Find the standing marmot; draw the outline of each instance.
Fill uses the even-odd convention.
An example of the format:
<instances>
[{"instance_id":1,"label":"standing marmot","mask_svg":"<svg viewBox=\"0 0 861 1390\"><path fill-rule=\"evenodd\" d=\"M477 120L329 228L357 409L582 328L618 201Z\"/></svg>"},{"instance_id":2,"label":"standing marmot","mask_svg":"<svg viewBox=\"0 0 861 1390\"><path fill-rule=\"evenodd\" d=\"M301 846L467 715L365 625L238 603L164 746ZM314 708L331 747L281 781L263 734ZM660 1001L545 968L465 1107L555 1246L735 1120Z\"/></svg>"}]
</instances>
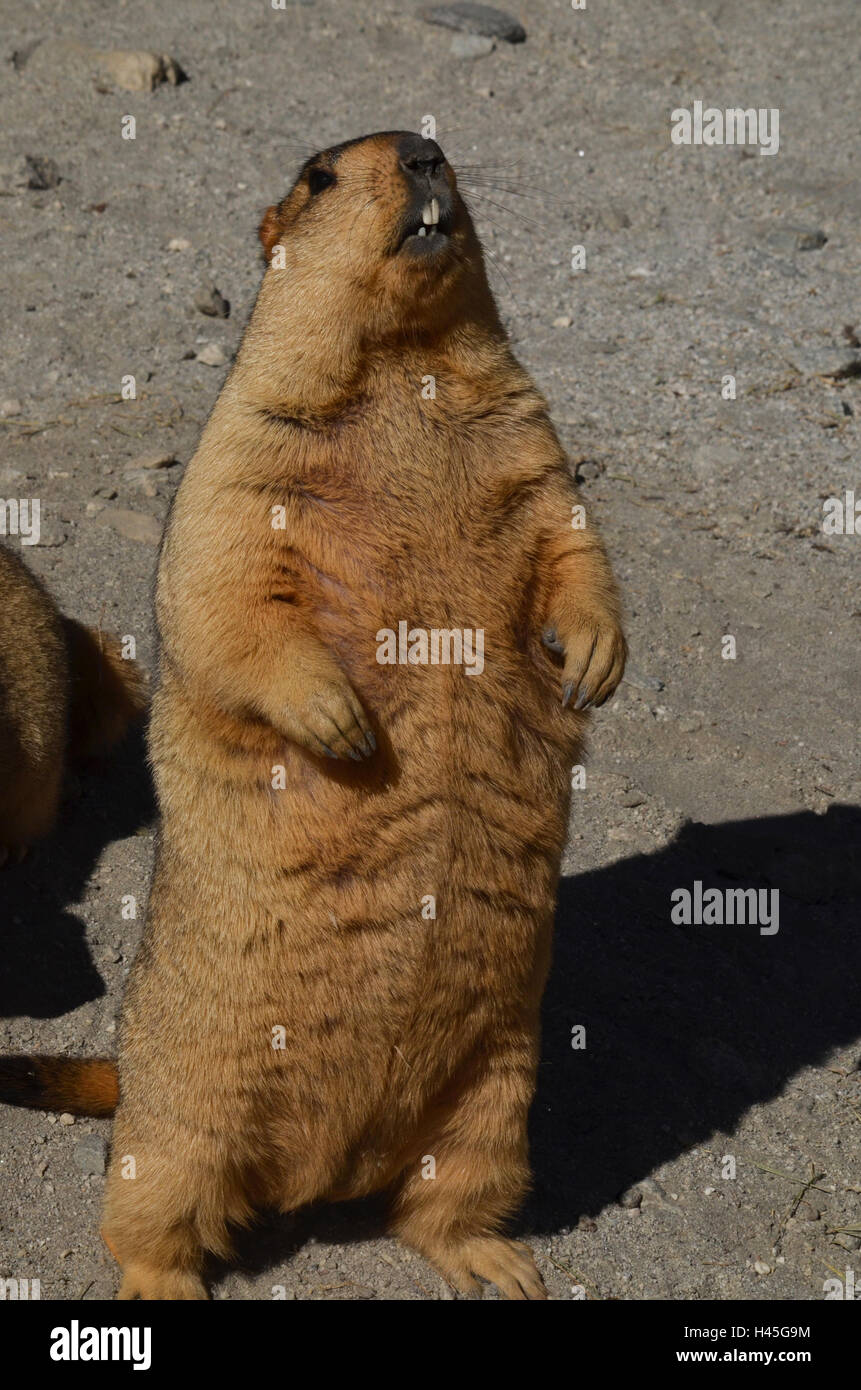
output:
<instances>
[{"instance_id":1,"label":"standing marmot","mask_svg":"<svg viewBox=\"0 0 861 1390\"><path fill-rule=\"evenodd\" d=\"M0 546L0 862L21 856L33 842L49 832L55 821L66 759L79 760L104 751L119 740L130 720L143 713L144 685L136 662L123 660L118 640L62 616L45 588L11 549Z\"/></svg>"},{"instance_id":2,"label":"standing marmot","mask_svg":"<svg viewBox=\"0 0 861 1390\"><path fill-rule=\"evenodd\" d=\"M150 743L163 820L145 934L128 986L119 1064L120 1091L103 1232L124 1270L121 1297L203 1298L203 1255L229 1249L228 1228L267 1204L283 1208L389 1190L394 1230L462 1291L483 1277L513 1299L545 1296L530 1250L498 1234L529 1184L526 1125L537 1060L539 1013L569 801L569 770L578 755L587 706L604 702L622 677L625 650L614 583L595 529L571 526L577 499L545 403L511 353L485 277L481 251L451 170L435 142L396 131L349 142L308 160L287 198L265 215L260 236L270 261L240 353L182 482L167 531L157 582L162 682L155 698Z\"/></svg>"}]
</instances>

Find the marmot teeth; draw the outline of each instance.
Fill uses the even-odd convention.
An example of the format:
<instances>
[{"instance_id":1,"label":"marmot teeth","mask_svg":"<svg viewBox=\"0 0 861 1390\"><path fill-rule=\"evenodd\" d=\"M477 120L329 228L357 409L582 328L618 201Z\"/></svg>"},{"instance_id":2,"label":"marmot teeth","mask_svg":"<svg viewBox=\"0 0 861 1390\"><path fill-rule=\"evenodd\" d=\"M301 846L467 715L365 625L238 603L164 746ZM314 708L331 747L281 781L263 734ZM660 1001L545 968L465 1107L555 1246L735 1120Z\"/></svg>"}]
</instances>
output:
<instances>
[{"instance_id":1,"label":"marmot teeth","mask_svg":"<svg viewBox=\"0 0 861 1390\"><path fill-rule=\"evenodd\" d=\"M433 197L424 207L422 213L422 220L425 226L437 226L439 219L439 203L437 198Z\"/></svg>"}]
</instances>

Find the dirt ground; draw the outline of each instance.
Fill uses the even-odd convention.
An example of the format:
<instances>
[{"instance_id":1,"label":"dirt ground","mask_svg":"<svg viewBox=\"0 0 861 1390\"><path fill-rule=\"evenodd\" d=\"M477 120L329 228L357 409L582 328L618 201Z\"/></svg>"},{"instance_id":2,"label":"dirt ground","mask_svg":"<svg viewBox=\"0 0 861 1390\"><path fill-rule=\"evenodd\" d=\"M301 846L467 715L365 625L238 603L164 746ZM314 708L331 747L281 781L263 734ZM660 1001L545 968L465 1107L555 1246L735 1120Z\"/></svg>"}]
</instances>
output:
<instances>
[{"instance_id":1,"label":"dirt ground","mask_svg":"<svg viewBox=\"0 0 861 1390\"><path fill-rule=\"evenodd\" d=\"M4 352L0 399L0 496L41 498L41 541L24 552L70 614L136 637L141 661L154 664L151 592L160 526L226 370L241 334L260 277L256 223L311 150L375 129L417 129L428 113L454 166L481 165L473 206L514 348L542 388L604 532L625 594L631 667L616 699L595 717L584 788L575 792L533 1130L535 1189L520 1222L555 1299L815 1299L861 1260L861 1025L859 1021L859 535L823 532L823 502L857 488L861 369L858 17L854 0L621 0L576 11L562 0L533 0L519 12L528 38L477 55L450 30L424 22L411 3L150 1L149 5L4 1L0 155ZM61 823L48 844L2 877L1 1050L108 1054L143 912L156 817L139 738L110 763L69 785ZM40 1279L44 1299L110 1298L117 1272L97 1236L107 1124L4 1109L1 1142L0 1275ZM371 1203L267 1222L240 1240L241 1264L216 1275L216 1299L326 1299L442 1299L448 1292L432 1270L381 1234L380 1211ZM669 113L694 104L780 109L780 150L672 144ZM779 929L674 924L670 894L693 884L779 890ZM129 93L55 41L171 55L189 80ZM231 305L229 317L203 315L194 300L214 285ZM136 461L158 452L175 464L145 471ZM137 378L137 400L117 401L126 374ZM135 921L120 915L126 894L142 904ZM572 246L585 246L586 269L571 271ZM136 139L121 138L125 116L136 117Z\"/></svg>"}]
</instances>

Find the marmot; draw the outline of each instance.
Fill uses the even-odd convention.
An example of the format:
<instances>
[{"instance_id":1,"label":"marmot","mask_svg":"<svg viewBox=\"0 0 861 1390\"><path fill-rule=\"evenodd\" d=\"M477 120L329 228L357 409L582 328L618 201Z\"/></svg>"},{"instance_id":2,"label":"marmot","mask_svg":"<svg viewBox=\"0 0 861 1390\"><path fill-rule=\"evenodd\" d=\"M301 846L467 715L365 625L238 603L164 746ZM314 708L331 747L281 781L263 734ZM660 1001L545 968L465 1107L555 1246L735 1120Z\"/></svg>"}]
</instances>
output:
<instances>
[{"instance_id":1,"label":"marmot","mask_svg":"<svg viewBox=\"0 0 861 1390\"><path fill-rule=\"evenodd\" d=\"M579 503L544 401L512 354L487 282L480 247L452 171L434 140L392 131L351 141L308 159L285 200L265 214L260 233L268 265L240 351L176 495L156 581L161 667L149 738L162 819L145 933L127 988L119 1058L120 1088L102 1234L124 1270L120 1298L202 1299L204 1254L229 1251L229 1227L266 1205L282 1209L387 1190L393 1230L462 1292L487 1279L510 1299L547 1296L529 1249L500 1234L529 1184L526 1127L537 1062L539 1015L569 803L569 769L578 758L589 706L603 703L621 680L625 656L616 587L595 528L575 525ZM102 1111L111 1107L112 1074L101 1072ZM481 633L483 670L470 656Z\"/></svg>"},{"instance_id":2,"label":"marmot","mask_svg":"<svg viewBox=\"0 0 861 1390\"><path fill-rule=\"evenodd\" d=\"M0 546L0 862L21 857L34 842L48 833L55 822L66 761L80 761L109 749L123 734L129 722L143 712L145 686L136 662L123 659L118 640L61 615L46 589L11 549Z\"/></svg>"}]
</instances>

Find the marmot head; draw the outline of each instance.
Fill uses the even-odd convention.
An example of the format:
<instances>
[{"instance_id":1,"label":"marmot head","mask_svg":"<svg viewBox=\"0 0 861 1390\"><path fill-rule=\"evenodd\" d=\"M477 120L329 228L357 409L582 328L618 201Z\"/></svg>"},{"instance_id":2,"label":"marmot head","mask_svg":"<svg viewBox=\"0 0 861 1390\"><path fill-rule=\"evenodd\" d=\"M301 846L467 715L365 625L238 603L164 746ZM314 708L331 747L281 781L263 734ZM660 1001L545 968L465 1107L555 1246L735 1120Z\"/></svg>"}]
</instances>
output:
<instances>
[{"instance_id":1,"label":"marmot head","mask_svg":"<svg viewBox=\"0 0 861 1390\"><path fill-rule=\"evenodd\" d=\"M487 290L482 255L469 214L458 192L455 175L436 141L409 132L386 132L351 140L307 159L286 198L266 211L259 232L267 262L293 280L297 294L313 295L321 317L329 305L336 314L348 295L353 313L366 304L368 318L384 329L388 320L402 328L407 321L419 324L431 315L438 322L446 300L463 303L471 288Z\"/></svg>"}]
</instances>

